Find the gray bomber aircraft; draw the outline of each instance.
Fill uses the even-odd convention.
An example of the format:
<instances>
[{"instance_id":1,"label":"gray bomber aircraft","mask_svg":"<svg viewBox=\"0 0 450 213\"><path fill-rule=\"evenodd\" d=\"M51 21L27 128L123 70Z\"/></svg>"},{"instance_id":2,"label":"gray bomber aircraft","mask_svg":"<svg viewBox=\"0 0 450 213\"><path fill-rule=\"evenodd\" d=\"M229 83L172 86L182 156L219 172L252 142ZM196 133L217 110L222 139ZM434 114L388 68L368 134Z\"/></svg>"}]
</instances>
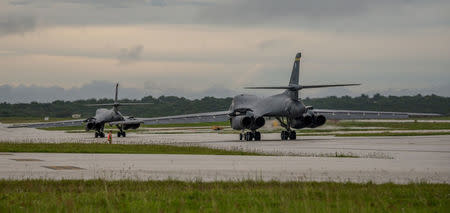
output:
<instances>
[{"instance_id":1,"label":"gray bomber aircraft","mask_svg":"<svg viewBox=\"0 0 450 213\"><path fill-rule=\"evenodd\" d=\"M295 59L289 83L287 86L263 87L245 87L248 89L285 89L283 93L264 98L253 95L240 94L234 97L228 111L193 114L163 117L153 118L138 118L146 124L196 123L197 122L212 122L229 120L230 124L233 129L242 131L239 136L240 140L245 140L249 141L253 140L257 141L261 140L261 133L257 130L264 126L266 118L271 117L277 119L285 130L281 132L281 140L296 140L296 132L292 129L315 128L325 124L327 118L332 119L364 119L397 118L406 118L411 115L420 116L436 116L440 114L422 113L388 112L343 110L328 110L315 109L310 106L305 106L299 98L299 91L303 89L348 86L355 86L360 84L343 84L321 85L303 85L299 84L299 77L301 53L297 53Z\"/></svg>"},{"instance_id":2,"label":"gray bomber aircraft","mask_svg":"<svg viewBox=\"0 0 450 213\"><path fill-rule=\"evenodd\" d=\"M305 106L299 97L299 91L303 89L348 86L355 86L360 84L305 85L299 84L300 65L301 53L297 53L294 63L289 83L287 86L263 87L245 87L248 89L285 89L283 93L264 98L253 95L240 94L234 97L228 111L213 112L149 118L142 118L126 117L122 116L118 110L118 106L125 105L136 105L140 103L117 103L117 84L116 89L115 103L111 104L99 104L90 106L113 106L113 109L98 109L95 116L84 120L74 120L55 122L28 124L20 124L9 127L36 127L73 126L79 126L86 123L86 130L96 130L95 137L104 137L103 129L106 123L117 126L119 130L118 136L126 136L124 130L138 128L142 123L147 124L165 124L205 122L230 121L230 125L233 129L242 131L239 135L240 140L255 141L261 140L261 133L257 130L264 126L267 118L276 118L284 129L281 133L281 140L296 140L296 133L294 129L311 128L315 128L324 124L327 119L366 119L407 118L410 116L439 116L439 114L427 113L390 112L376 111L339 110L325 109L315 109L310 106Z\"/></svg>"},{"instance_id":3,"label":"gray bomber aircraft","mask_svg":"<svg viewBox=\"0 0 450 213\"><path fill-rule=\"evenodd\" d=\"M115 86L115 96L114 103L108 104L90 104L86 106L108 106L112 107L111 109L101 108L96 110L95 116L85 119L75 120L71 120L56 122L47 122L27 124L18 124L8 127L11 128L27 127L40 128L54 127L69 126L78 126L85 125L86 131L93 130L95 131L95 137L105 137L104 130L105 123L111 126L115 126L120 130L117 134L118 137L126 137L126 133L125 130L132 129L138 129L143 122L133 117L124 116L119 112L118 107L122 106L141 105L149 103L118 103L118 88L119 84L117 83Z\"/></svg>"}]
</instances>

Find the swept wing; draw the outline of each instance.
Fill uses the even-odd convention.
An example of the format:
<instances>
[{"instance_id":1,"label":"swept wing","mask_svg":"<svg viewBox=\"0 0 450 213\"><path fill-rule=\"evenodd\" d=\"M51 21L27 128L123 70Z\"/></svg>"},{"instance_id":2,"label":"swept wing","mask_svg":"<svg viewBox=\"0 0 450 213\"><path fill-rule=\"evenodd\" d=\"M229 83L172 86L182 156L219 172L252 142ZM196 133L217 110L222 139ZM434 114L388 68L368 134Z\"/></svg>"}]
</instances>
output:
<instances>
[{"instance_id":1,"label":"swept wing","mask_svg":"<svg viewBox=\"0 0 450 213\"><path fill-rule=\"evenodd\" d=\"M9 128L40 128L59 127L77 126L81 126L85 120L86 119L79 119L77 120L70 120L53 122L49 122L29 123L13 124L9 126L7 127Z\"/></svg>"},{"instance_id":2,"label":"swept wing","mask_svg":"<svg viewBox=\"0 0 450 213\"><path fill-rule=\"evenodd\" d=\"M396 119L407 118L411 116L420 116L425 117L436 116L440 116L440 114L432 113L419 113L401 112L397 112L375 111L371 111L349 110L343 110L323 109L313 109L312 111L316 113L324 115L328 119L337 120L341 120L364 119Z\"/></svg>"},{"instance_id":3,"label":"swept wing","mask_svg":"<svg viewBox=\"0 0 450 213\"><path fill-rule=\"evenodd\" d=\"M210 122L219 122L228 120L230 112L228 111L220 111L218 112L210 112L206 113L188 114L184 115L168 116L163 117L147 118L136 118L139 120L143 121L144 124L172 124L189 123Z\"/></svg>"}]
</instances>

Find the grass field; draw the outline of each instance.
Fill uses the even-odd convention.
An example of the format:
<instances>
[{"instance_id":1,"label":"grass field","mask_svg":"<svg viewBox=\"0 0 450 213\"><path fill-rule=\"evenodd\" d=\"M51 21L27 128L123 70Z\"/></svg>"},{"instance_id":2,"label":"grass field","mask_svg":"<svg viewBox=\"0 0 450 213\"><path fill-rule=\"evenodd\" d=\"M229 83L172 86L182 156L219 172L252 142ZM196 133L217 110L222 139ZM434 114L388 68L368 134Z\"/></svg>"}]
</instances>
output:
<instances>
[{"instance_id":1,"label":"grass field","mask_svg":"<svg viewBox=\"0 0 450 213\"><path fill-rule=\"evenodd\" d=\"M322 157L345 158L378 158L385 159L390 158L389 156L379 155L358 155L351 153L338 152L322 153L298 153L294 154L276 153L267 153L248 151L244 151L238 148L230 150L212 148L196 146L179 146L155 144L100 144L94 143L90 144L70 143L0 143L0 152L25 152L30 153L34 152L45 153L104 153L127 154L185 154L208 155L236 155L259 156L289 156L312 157Z\"/></svg>"},{"instance_id":2,"label":"grass field","mask_svg":"<svg viewBox=\"0 0 450 213\"><path fill-rule=\"evenodd\" d=\"M89 181L75 180L52 181L46 180L26 180L22 181L0 180L0 212L447 212L450 207L450 186L446 184L412 184L406 185L384 184L378 185L370 184L299 182L260 182L254 181L232 182L214 182L210 183L198 182L158 181L113 181L93 180Z\"/></svg>"},{"instance_id":3,"label":"grass field","mask_svg":"<svg viewBox=\"0 0 450 213\"><path fill-rule=\"evenodd\" d=\"M150 154L191 154L214 155L245 155L262 156L267 154L237 150L230 150L216 149L204 147L192 146L175 146L171 145L149 144L144 145L138 144L100 144L94 143L90 144L70 143L57 143L59 144L51 143L0 143L0 152L31 152L54 153L105 153Z\"/></svg>"}]
</instances>

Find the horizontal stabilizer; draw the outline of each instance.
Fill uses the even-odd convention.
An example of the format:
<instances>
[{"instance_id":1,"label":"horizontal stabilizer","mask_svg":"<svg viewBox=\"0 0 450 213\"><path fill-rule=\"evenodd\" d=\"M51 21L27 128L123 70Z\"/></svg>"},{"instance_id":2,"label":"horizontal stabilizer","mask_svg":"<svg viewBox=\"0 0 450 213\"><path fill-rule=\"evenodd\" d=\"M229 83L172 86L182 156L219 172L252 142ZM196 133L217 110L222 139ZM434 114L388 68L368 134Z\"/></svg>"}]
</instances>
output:
<instances>
[{"instance_id":1,"label":"horizontal stabilizer","mask_svg":"<svg viewBox=\"0 0 450 213\"><path fill-rule=\"evenodd\" d=\"M264 86L266 87L262 86L264 87L244 87L244 89L291 89L294 87L286 86Z\"/></svg>"},{"instance_id":2,"label":"horizontal stabilizer","mask_svg":"<svg viewBox=\"0 0 450 213\"><path fill-rule=\"evenodd\" d=\"M115 106L115 104L87 104L84 106Z\"/></svg>"},{"instance_id":3,"label":"horizontal stabilizer","mask_svg":"<svg viewBox=\"0 0 450 213\"><path fill-rule=\"evenodd\" d=\"M302 84L301 89L318 88L333 87L351 86L357 86L362 84L335 84L333 85L303 85Z\"/></svg>"},{"instance_id":4,"label":"horizontal stabilizer","mask_svg":"<svg viewBox=\"0 0 450 213\"><path fill-rule=\"evenodd\" d=\"M353 86L362 85L360 84L331 84L329 85L301 85L283 86L272 86L254 87L243 87L246 89L285 89L289 90L296 91L304 89L317 88L334 87L349 86Z\"/></svg>"},{"instance_id":5,"label":"horizontal stabilizer","mask_svg":"<svg viewBox=\"0 0 450 213\"><path fill-rule=\"evenodd\" d=\"M128 106L145 105L149 105L154 103L111 103L109 104L87 104L84 106L110 106L114 107L115 105L115 107L120 106Z\"/></svg>"},{"instance_id":6,"label":"horizontal stabilizer","mask_svg":"<svg viewBox=\"0 0 450 213\"><path fill-rule=\"evenodd\" d=\"M150 105L154 103L119 103L120 106L129 106L144 105Z\"/></svg>"}]
</instances>

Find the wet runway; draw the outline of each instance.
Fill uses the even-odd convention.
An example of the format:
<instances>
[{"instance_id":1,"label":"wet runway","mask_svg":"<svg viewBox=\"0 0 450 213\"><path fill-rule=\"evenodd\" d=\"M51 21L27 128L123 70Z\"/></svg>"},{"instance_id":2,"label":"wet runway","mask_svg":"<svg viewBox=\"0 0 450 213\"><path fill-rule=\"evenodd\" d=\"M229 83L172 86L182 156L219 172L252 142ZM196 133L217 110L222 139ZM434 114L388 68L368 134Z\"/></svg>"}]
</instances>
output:
<instances>
[{"instance_id":1,"label":"wet runway","mask_svg":"<svg viewBox=\"0 0 450 213\"><path fill-rule=\"evenodd\" d=\"M270 153L285 156L224 156L202 155L160 155L138 154L73 154L29 153L0 153L0 178L14 179L33 178L66 179L90 179L94 178L117 179L170 179L211 181L218 180L243 180L247 179L288 181L289 180L341 181L363 182L372 181L378 183L388 182L403 183L424 181L429 182L450 183L450 136L378 137L301 136L295 141L279 141L279 134L263 134L263 142L239 142L236 135L211 133L193 134L141 134L129 133L126 138L114 138L114 143L157 143L190 146L199 146ZM0 128L0 142L56 142L104 143L105 139L94 139L91 134L55 132L32 129L10 129ZM336 153L355 157L353 158L331 157Z\"/></svg>"}]
</instances>

